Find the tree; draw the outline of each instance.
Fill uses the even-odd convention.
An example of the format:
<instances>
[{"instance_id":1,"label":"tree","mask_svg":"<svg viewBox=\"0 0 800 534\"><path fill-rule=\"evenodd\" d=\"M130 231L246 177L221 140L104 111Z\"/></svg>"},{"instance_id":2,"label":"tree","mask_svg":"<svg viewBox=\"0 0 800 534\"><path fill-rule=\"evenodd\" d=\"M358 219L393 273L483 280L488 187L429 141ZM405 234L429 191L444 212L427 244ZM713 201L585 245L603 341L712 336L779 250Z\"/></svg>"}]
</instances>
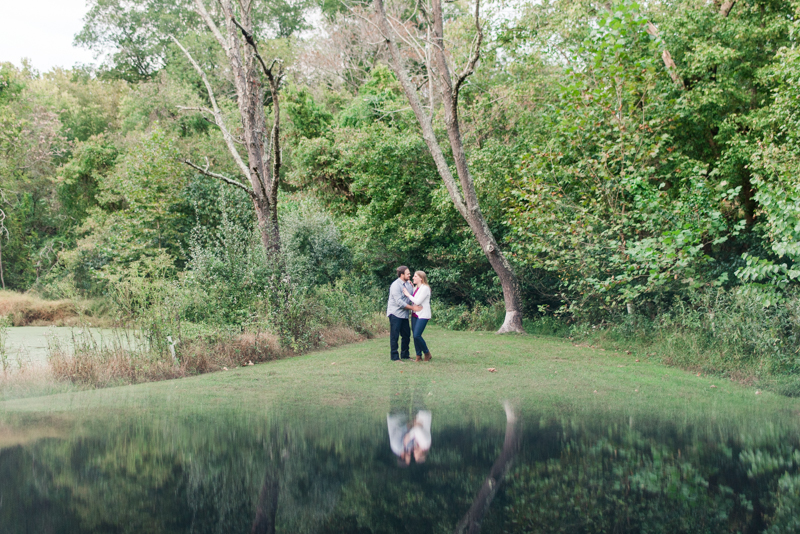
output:
<instances>
[{"instance_id":1,"label":"tree","mask_svg":"<svg viewBox=\"0 0 800 534\"><path fill-rule=\"evenodd\" d=\"M415 43L419 62L424 64L427 74L428 96L430 100L430 112L426 113L421 102L417 87L410 79L405 58L398 47L396 25L405 28L400 21L395 20L393 25L387 16L383 0L374 0L374 8L378 18L378 25L390 53L390 65L398 79L421 128L423 137L434 160L438 171L456 208L468 224L500 280L503 290L506 312L505 320L498 333L523 332L521 320L521 298L518 279L510 263L501 251L481 211L474 183L467 161L458 113L458 101L460 89L467 78L472 74L479 59L483 35L479 17L480 0L475 1L475 26L477 31L467 64L454 80L450 73L444 38L442 5L440 0L432 0L429 6L419 6L426 35L418 38L407 32L403 37L406 42ZM455 181L433 128L434 94L437 90L441 97L444 110L444 121L459 181ZM425 42L424 50L419 44L420 40Z\"/></svg>"},{"instance_id":2,"label":"tree","mask_svg":"<svg viewBox=\"0 0 800 534\"><path fill-rule=\"evenodd\" d=\"M268 252L280 252L280 238L277 211L277 196L281 165L279 87L284 74L281 61L274 59L269 68L259 53L253 34L252 2L248 0L239 0L237 9L230 0L222 0L219 5L222 24L218 25L201 0L195 0L195 9L225 52L234 80L238 108L243 128L243 144L246 149L249 162L245 163L236 146L236 139L226 125L212 88L203 70L186 49L173 37L174 42L180 47L202 79L207 91L211 107L185 107L181 109L198 111L212 117L214 122L219 128L229 151L249 186L241 181L211 171L209 162L204 168L186 159L186 164L204 174L246 191L253 201L263 245ZM273 124L270 132L267 136L262 85L258 72L259 66L268 80L273 111Z\"/></svg>"}]
</instances>

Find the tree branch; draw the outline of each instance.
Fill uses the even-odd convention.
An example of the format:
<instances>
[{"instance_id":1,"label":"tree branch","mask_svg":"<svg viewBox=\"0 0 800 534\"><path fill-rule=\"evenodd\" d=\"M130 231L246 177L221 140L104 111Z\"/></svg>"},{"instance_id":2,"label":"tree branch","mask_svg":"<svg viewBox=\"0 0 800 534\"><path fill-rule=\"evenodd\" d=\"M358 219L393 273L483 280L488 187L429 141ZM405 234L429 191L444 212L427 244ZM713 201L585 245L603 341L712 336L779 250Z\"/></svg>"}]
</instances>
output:
<instances>
[{"instance_id":1,"label":"tree branch","mask_svg":"<svg viewBox=\"0 0 800 534\"><path fill-rule=\"evenodd\" d=\"M401 28L406 29L402 22L394 17L386 17L390 25L395 34L406 44L415 51L420 60L424 61L425 57L424 49L417 41L415 37L406 30L405 33L408 34L408 38L404 37L402 33L397 30L392 22L394 20Z\"/></svg>"},{"instance_id":2,"label":"tree branch","mask_svg":"<svg viewBox=\"0 0 800 534\"><path fill-rule=\"evenodd\" d=\"M237 181L220 174L209 171L209 164L207 159L205 169L188 160L183 160L183 163L195 169L204 175L218 179L224 182L242 189L248 193L252 197L256 196L251 188Z\"/></svg>"},{"instance_id":3,"label":"tree branch","mask_svg":"<svg viewBox=\"0 0 800 534\"><path fill-rule=\"evenodd\" d=\"M383 29L380 24L376 24L372 21L359 13L350 5L344 0L340 0L340 3L352 14L366 22L370 25L374 27L382 37L383 39L388 40L388 36L384 34Z\"/></svg>"},{"instance_id":4,"label":"tree branch","mask_svg":"<svg viewBox=\"0 0 800 534\"><path fill-rule=\"evenodd\" d=\"M678 74L677 66L672 58L670 53L665 47L662 52L662 60L670 76L675 84L681 89L685 89L685 84L679 73ZM652 22L648 21L647 26L645 31L650 35L661 41L658 29Z\"/></svg>"},{"instance_id":5,"label":"tree branch","mask_svg":"<svg viewBox=\"0 0 800 534\"><path fill-rule=\"evenodd\" d=\"M474 71L476 64L480 57L480 49L484 35L480 23L479 14L480 0L476 0L475 9L475 25L478 32L471 48L471 55L467 64L461 74L457 77L456 82L453 88L453 96L456 101L458 100L458 94L462 84Z\"/></svg>"},{"instance_id":6,"label":"tree branch","mask_svg":"<svg viewBox=\"0 0 800 534\"><path fill-rule=\"evenodd\" d=\"M220 31L206 9L203 0L194 0L194 2L200 15L224 50L227 51L228 47L225 40Z\"/></svg>"},{"instance_id":7,"label":"tree branch","mask_svg":"<svg viewBox=\"0 0 800 534\"><path fill-rule=\"evenodd\" d=\"M722 5L719 12L720 15L725 18L729 15L737 0L726 0Z\"/></svg>"},{"instance_id":8,"label":"tree branch","mask_svg":"<svg viewBox=\"0 0 800 534\"><path fill-rule=\"evenodd\" d=\"M218 105L209 81L204 72L188 51L173 35L169 36L184 53L200 76L206 88L213 109L212 113L218 126L222 132L224 140L229 150L237 165L242 172L244 176L249 176L249 170L236 149L232 135L225 126L221 111Z\"/></svg>"},{"instance_id":9,"label":"tree branch","mask_svg":"<svg viewBox=\"0 0 800 534\"><path fill-rule=\"evenodd\" d=\"M403 65L403 58L399 50L388 20L382 0L373 0L374 9L378 17L381 33L385 37L390 53L391 60L390 64L401 85L421 128L423 137L435 162L438 171L456 208L466 220L468 215L463 195L452 174L433 130L431 116L426 115L423 109L415 86L411 81Z\"/></svg>"},{"instance_id":10,"label":"tree branch","mask_svg":"<svg viewBox=\"0 0 800 534\"><path fill-rule=\"evenodd\" d=\"M232 22L240 29L246 41L251 47L265 74L270 79L273 75L272 70L277 63L280 63L278 59L274 59L271 65L268 69L258 50L257 45L251 33L246 30L236 19L235 17L231 17Z\"/></svg>"}]
</instances>

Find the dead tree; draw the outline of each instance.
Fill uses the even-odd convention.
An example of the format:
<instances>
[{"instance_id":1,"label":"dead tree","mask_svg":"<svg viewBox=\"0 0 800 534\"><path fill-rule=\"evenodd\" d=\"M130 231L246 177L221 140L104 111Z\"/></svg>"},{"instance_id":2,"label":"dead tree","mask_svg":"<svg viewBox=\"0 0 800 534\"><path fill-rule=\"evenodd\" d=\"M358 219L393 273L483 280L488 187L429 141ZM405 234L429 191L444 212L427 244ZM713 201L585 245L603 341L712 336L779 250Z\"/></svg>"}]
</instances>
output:
<instances>
[{"instance_id":1,"label":"dead tree","mask_svg":"<svg viewBox=\"0 0 800 534\"><path fill-rule=\"evenodd\" d=\"M183 162L203 174L245 190L253 201L263 245L270 254L280 252L280 237L277 213L277 198L281 167L279 85L284 74L281 61L275 59L268 66L259 53L254 36L251 13L252 0L238 0L235 7L231 0L221 0L217 2L221 20L219 25L207 10L202 0L194 0L195 9L224 50L232 73L243 132L242 143L247 153L247 164L239 153L233 134L226 125L210 84L203 70L186 49L173 36L173 40L184 53L200 76L206 88L211 107L180 107L184 110L198 111L210 116L221 132L228 149L242 175L240 180L211 171L209 161L203 167L188 160ZM272 101L273 121L271 129L267 129L263 90L259 70L267 78Z\"/></svg>"},{"instance_id":2,"label":"dead tree","mask_svg":"<svg viewBox=\"0 0 800 534\"><path fill-rule=\"evenodd\" d=\"M468 224L502 284L506 313L505 320L498 333L523 332L521 320L521 299L518 279L511 265L500 249L481 211L473 179L469 169L461 133L458 106L459 91L467 78L472 74L479 59L483 35L479 15L480 0L476 0L475 11L475 24L477 32L466 67L454 79L451 75L446 53L443 26L443 16L441 0L431 0L430 7L420 8L426 20L427 36L419 38L426 42L425 51L419 55L421 61L425 62L430 84L441 96L448 139L455 163L458 183L453 176L432 126L433 107L428 114L423 106L415 84L410 79L404 57L398 47L398 37L416 47L421 49L416 38L410 35L398 35L398 28L402 23L389 20L382 0L373 0L379 28L390 53L390 65L400 83L422 131L422 135L455 207ZM431 107L434 101L431 93Z\"/></svg>"}]
</instances>

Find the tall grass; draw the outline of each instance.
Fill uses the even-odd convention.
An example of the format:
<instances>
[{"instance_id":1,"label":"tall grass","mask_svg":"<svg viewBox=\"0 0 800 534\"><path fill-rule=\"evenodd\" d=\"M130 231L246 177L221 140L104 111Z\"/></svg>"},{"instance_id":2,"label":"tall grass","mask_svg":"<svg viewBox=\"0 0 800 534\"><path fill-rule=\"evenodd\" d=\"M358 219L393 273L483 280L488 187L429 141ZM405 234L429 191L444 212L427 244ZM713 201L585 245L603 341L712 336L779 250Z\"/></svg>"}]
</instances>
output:
<instances>
[{"instance_id":1,"label":"tall grass","mask_svg":"<svg viewBox=\"0 0 800 534\"><path fill-rule=\"evenodd\" d=\"M583 324L571 325L568 335L577 340L637 352L665 363L700 372L718 374L742 381L768 380L778 383L796 383L800 373L800 296L786 293L777 303L773 301L768 304L751 288L741 287L733 290L712 289L696 293L690 300L676 300L669 309L653 317L640 313L621 316L614 322L598 325Z\"/></svg>"}]
</instances>

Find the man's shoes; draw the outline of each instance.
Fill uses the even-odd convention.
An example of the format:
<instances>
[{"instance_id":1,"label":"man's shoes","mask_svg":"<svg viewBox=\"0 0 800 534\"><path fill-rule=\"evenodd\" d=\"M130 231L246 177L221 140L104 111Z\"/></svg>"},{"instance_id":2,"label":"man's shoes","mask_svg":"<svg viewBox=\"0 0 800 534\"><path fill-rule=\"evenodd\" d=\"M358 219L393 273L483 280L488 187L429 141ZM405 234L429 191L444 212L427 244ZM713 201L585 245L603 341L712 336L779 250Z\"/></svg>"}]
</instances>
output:
<instances>
[{"instance_id":1,"label":"man's shoes","mask_svg":"<svg viewBox=\"0 0 800 534\"><path fill-rule=\"evenodd\" d=\"M419 362L423 361L422 357L421 355L417 355L415 361L415 362Z\"/></svg>"},{"instance_id":2,"label":"man's shoes","mask_svg":"<svg viewBox=\"0 0 800 534\"><path fill-rule=\"evenodd\" d=\"M427 362L431 360L432 358L432 356L430 352L426 352L425 354L424 352L424 361Z\"/></svg>"}]
</instances>

